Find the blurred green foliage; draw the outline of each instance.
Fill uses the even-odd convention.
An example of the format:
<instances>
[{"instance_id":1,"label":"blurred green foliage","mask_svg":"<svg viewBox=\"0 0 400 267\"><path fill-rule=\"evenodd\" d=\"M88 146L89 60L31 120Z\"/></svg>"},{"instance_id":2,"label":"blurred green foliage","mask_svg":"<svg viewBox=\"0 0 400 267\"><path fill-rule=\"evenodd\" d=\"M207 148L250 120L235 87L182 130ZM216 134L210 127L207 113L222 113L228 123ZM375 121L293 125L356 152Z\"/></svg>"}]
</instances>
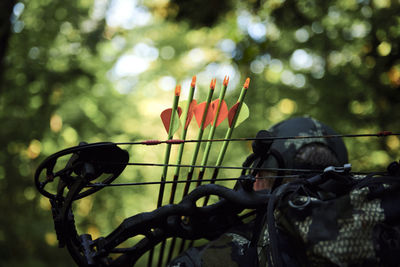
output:
<instances>
[{"instance_id":1,"label":"blurred green foliage","mask_svg":"<svg viewBox=\"0 0 400 267\"><path fill-rule=\"evenodd\" d=\"M10 21L9 30L5 23L0 33L1 48L8 48L1 59L0 102L1 143L0 164L0 201L3 214L0 218L0 266L73 266L66 249L58 249L47 199L39 196L32 182L35 169L46 156L83 140L89 142L164 139L166 135L159 117L160 112L172 104L173 89L178 82L183 86L182 99L186 97L192 75L198 76L197 100L204 101L210 79L218 78L216 96L224 75L229 75L231 80L226 98L229 107L235 103L241 86L247 76L252 77L246 101L250 109L250 118L237 128L234 137L249 137L283 119L293 116L308 114L330 125L340 133L374 133L384 129L399 133L400 83L399 45L400 41L400 5L398 1L376 0L295 1L291 0L243 1L206 1L154 0L143 1L103 0L63 1L36 0L32 1L3 1L14 9L2 9L1 21ZM79 201L76 206L77 221L82 231L88 231L95 237L106 234L125 218L139 212L155 209L158 186L147 187L106 189L95 195ZM345 139L355 171L381 170L390 162L400 158L398 137ZM162 162L163 146L155 147L128 147L132 161L147 162ZM161 169L147 168L128 168L119 181L148 181L160 178ZM230 144L224 165L240 165L250 151L249 144ZM196 138L196 127L192 124L187 138ZM216 138L224 135L225 123L217 131ZM185 153L188 159L194 147L187 145ZM238 176L237 171L221 175ZM209 162L217 160L214 152ZM218 151L218 145L213 145L214 151ZM172 160L177 153L173 149Z\"/></svg>"}]
</instances>

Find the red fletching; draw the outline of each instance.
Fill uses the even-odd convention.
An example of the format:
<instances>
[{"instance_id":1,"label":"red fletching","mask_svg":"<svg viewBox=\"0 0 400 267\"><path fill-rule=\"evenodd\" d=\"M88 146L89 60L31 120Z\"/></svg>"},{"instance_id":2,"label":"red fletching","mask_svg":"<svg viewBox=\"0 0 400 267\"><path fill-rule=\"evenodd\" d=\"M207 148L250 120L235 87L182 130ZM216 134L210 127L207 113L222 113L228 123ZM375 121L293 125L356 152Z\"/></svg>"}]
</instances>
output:
<instances>
[{"instance_id":1,"label":"red fletching","mask_svg":"<svg viewBox=\"0 0 400 267\"><path fill-rule=\"evenodd\" d=\"M185 124L184 129L187 129L192 119L195 109L197 105L197 101L196 100L192 100L192 101L189 106L187 117Z\"/></svg>"},{"instance_id":2,"label":"red fletching","mask_svg":"<svg viewBox=\"0 0 400 267\"><path fill-rule=\"evenodd\" d=\"M238 108L239 104L239 102L236 103L236 104L232 106L228 113L228 117L229 127L232 127L233 118L234 118Z\"/></svg>"},{"instance_id":3,"label":"red fletching","mask_svg":"<svg viewBox=\"0 0 400 267\"><path fill-rule=\"evenodd\" d=\"M165 110L160 114L162 121L167 133L169 132L170 122L172 113L172 109L170 108L169 108ZM179 118L180 117L182 113L182 109L179 107L177 108L178 114ZM174 118L177 120L178 120L178 118Z\"/></svg>"},{"instance_id":4,"label":"red fletching","mask_svg":"<svg viewBox=\"0 0 400 267\"><path fill-rule=\"evenodd\" d=\"M201 124L204 112L206 106L206 102L202 102L195 107L194 112L194 113L198 126L201 127ZM214 115L215 114L212 108L211 104L210 103L208 110L206 118L203 125L203 129L204 129L213 121Z\"/></svg>"},{"instance_id":5,"label":"red fletching","mask_svg":"<svg viewBox=\"0 0 400 267\"><path fill-rule=\"evenodd\" d=\"M222 102L219 113L216 123L216 127L217 127L227 118L228 114L228 108L226 103L223 99ZM213 110L213 117L215 118L219 102L219 99L217 99L210 103ZM214 120L210 123L213 125Z\"/></svg>"}]
</instances>

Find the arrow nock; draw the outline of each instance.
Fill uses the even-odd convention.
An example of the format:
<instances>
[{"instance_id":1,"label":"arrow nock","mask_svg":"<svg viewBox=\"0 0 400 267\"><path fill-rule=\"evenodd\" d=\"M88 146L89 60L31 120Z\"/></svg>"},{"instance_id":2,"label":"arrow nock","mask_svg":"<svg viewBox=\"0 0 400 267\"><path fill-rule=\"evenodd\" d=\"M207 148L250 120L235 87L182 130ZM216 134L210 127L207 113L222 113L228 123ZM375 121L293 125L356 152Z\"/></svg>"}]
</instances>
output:
<instances>
[{"instance_id":1,"label":"arrow nock","mask_svg":"<svg viewBox=\"0 0 400 267\"><path fill-rule=\"evenodd\" d=\"M243 88L248 89L250 81L250 78L247 78L243 86Z\"/></svg>"}]
</instances>

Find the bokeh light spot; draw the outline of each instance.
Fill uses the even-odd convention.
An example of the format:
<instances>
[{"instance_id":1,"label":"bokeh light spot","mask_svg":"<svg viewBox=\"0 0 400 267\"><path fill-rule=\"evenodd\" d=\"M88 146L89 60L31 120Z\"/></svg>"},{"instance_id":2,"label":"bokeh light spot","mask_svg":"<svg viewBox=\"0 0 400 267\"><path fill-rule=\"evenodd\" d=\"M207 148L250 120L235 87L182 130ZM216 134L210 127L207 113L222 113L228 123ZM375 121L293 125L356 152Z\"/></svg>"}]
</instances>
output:
<instances>
[{"instance_id":1,"label":"bokeh light spot","mask_svg":"<svg viewBox=\"0 0 400 267\"><path fill-rule=\"evenodd\" d=\"M265 25L261 23L252 23L248 26L247 30L250 37L256 41L261 41L265 40L267 31L267 29Z\"/></svg>"},{"instance_id":2,"label":"bokeh light spot","mask_svg":"<svg viewBox=\"0 0 400 267\"><path fill-rule=\"evenodd\" d=\"M77 143L78 135L74 128L68 127L66 127L62 132L62 134L61 134L65 141L67 143L72 145Z\"/></svg>"},{"instance_id":3,"label":"bokeh light spot","mask_svg":"<svg viewBox=\"0 0 400 267\"><path fill-rule=\"evenodd\" d=\"M259 74L263 72L265 66L264 65L262 61L258 60L255 60L251 62L250 67L251 71L256 74Z\"/></svg>"},{"instance_id":4,"label":"bokeh light spot","mask_svg":"<svg viewBox=\"0 0 400 267\"><path fill-rule=\"evenodd\" d=\"M378 8L389 8L391 5L391 0L373 0L373 5Z\"/></svg>"},{"instance_id":5,"label":"bokeh light spot","mask_svg":"<svg viewBox=\"0 0 400 267\"><path fill-rule=\"evenodd\" d=\"M399 149L400 145L399 137L397 136L388 136L386 140L387 147L388 146L391 150L395 150Z\"/></svg>"},{"instance_id":6,"label":"bokeh light spot","mask_svg":"<svg viewBox=\"0 0 400 267\"><path fill-rule=\"evenodd\" d=\"M176 85L176 81L174 77L170 76L164 76L158 80L158 85L162 90L167 91L172 91L174 89Z\"/></svg>"},{"instance_id":7,"label":"bokeh light spot","mask_svg":"<svg viewBox=\"0 0 400 267\"><path fill-rule=\"evenodd\" d=\"M63 125L62 119L59 115L55 114L51 116L50 121L50 127L53 132L58 132L62 129L62 125Z\"/></svg>"},{"instance_id":8,"label":"bokeh light spot","mask_svg":"<svg viewBox=\"0 0 400 267\"><path fill-rule=\"evenodd\" d=\"M40 208L47 211L51 210L51 205L48 199L49 198L43 197L41 197L39 203Z\"/></svg>"},{"instance_id":9,"label":"bokeh light spot","mask_svg":"<svg viewBox=\"0 0 400 267\"><path fill-rule=\"evenodd\" d=\"M298 42L302 43L307 42L310 36L307 30L303 28L296 30L295 33L295 37Z\"/></svg>"},{"instance_id":10,"label":"bokeh light spot","mask_svg":"<svg viewBox=\"0 0 400 267\"><path fill-rule=\"evenodd\" d=\"M44 237L47 244L51 246L53 246L57 245L57 237L55 233L53 232L47 232Z\"/></svg>"},{"instance_id":11,"label":"bokeh light spot","mask_svg":"<svg viewBox=\"0 0 400 267\"><path fill-rule=\"evenodd\" d=\"M290 59L290 64L292 68L296 70L307 69L311 67L313 63L313 59L312 58L305 50L301 49L298 49L294 51Z\"/></svg>"},{"instance_id":12,"label":"bokeh light spot","mask_svg":"<svg viewBox=\"0 0 400 267\"><path fill-rule=\"evenodd\" d=\"M32 187L27 187L24 191L24 195L27 200L30 201L34 199L37 194L36 190Z\"/></svg>"},{"instance_id":13,"label":"bokeh light spot","mask_svg":"<svg viewBox=\"0 0 400 267\"><path fill-rule=\"evenodd\" d=\"M171 46L165 46L161 48L160 53L161 58L165 60L169 60L173 58L175 54L175 49Z\"/></svg>"},{"instance_id":14,"label":"bokeh light spot","mask_svg":"<svg viewBox=\"0 0 400 267\"><path fill-rule=\"evenodd\" d=\"M31 141L30 145L29 145L27 150L27 154L30 159L34 159L38 157L40 155L41 149L41 144L39 140L34 139L34 140Z\"/></svg>"},{"instance_id":15,"label":"bokeh light spot","mask_svg":"<svg viewBox=\"0 0 400 267\"><path fill-rule=\"evenodd\" d=\"M295 102L294 101L287 98L284 98L279 102L278 107L281 112L288 115L293 113L297 108L297 106Z\"/></svg>"},{"instance_id":16,"label":"bokeh light spot","mask_svg":"<svg viewBox=\"0 0 400 267\"><path fill-rule=\"evenodd\" d=\"M382 42L377 48L378 53L382 56L386 56L390 54L392 48L390 43L386 42Z\"/></svg>"}]
</instances>

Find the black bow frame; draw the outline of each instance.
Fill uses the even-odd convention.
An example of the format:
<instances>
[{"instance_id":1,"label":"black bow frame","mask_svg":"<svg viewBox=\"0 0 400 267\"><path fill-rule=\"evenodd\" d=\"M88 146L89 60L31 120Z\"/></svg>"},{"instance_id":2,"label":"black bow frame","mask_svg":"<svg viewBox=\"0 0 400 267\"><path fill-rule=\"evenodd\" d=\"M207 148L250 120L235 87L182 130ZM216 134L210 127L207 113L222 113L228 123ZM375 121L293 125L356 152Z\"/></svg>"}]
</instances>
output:
<instances>
[{"instance_id":1,"label":"black bow frame","mask_svg":"<svg viewBox=\"0 0 400 267\"><path fill-rule=\"evenodd\" d=\"M234 189L230 189L216 184L208 184L197 187L177 204L171 204L160 207L154 211L141 213L127 218L109 235L92 240L90 234L78 234L75 224L72 208L73 201L80 199L96 192L102 188L108 186L122 173L129 161L128 152L119 148L116 143L105 142L90 144L82 143L78 146L65 149L50 156L41 163L35 174L35 184L40 193L50 199L56 232L60 247L66 246L76 263L80 266L132 266L142 255L167 238L172 237L177 237L189 240L194 240L202 238L213 239L241 221L239 214L246 209L255 209L266 208L270 198L274 196L265 192L257 192L253 190L254 176L255 171L249 174L245 172L251 168L244 166L241 177L234 179L238 181ZM203 197L208 197L214 194L221 199L216 203L204 206L197 206L196 201ZM146 236L130 248L118 248L119 245L128 239L139 235ZM54 170L58 158L71 155L65 167L58 171ZM349 165L342 168L326 168L325 172L349 172ZM57 192L51 192L45 188L58 178ZM309 175L310 170L295 170L301 172L307 173L310 181L317 181L316 176ZM275 138L271 137L264 140L269 142ZM112 254L122 254L117 257L111 257ZM96 179L102 181L93 183Z\"/></svg>"}]
</instances>

